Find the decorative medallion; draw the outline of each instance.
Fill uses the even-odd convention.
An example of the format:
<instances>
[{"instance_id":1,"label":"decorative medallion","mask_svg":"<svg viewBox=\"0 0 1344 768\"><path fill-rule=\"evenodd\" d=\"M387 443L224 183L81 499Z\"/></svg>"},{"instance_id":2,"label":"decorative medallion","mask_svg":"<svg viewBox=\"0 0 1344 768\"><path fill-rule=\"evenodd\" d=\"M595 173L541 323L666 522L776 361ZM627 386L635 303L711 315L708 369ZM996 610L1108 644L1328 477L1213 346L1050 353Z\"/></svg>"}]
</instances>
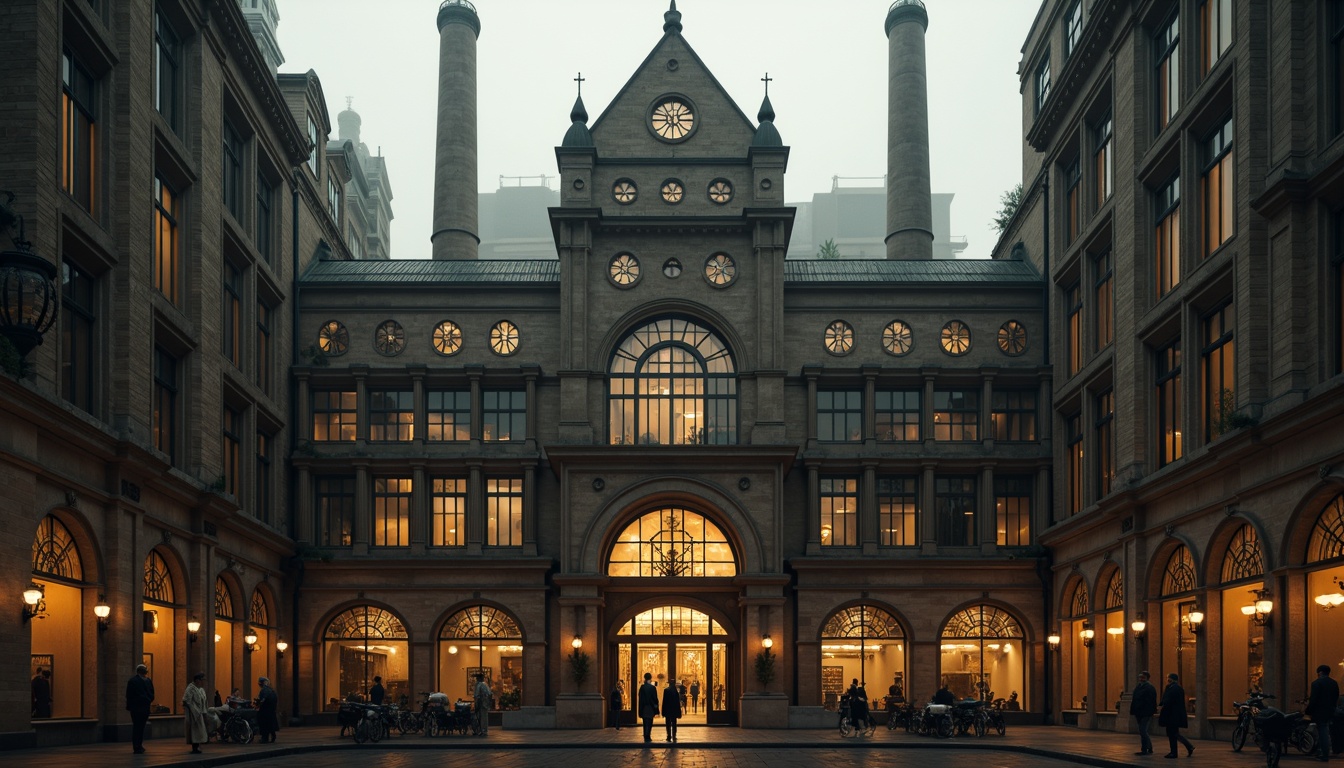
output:
<instances>
[{"instance_id":1,"label":"decorative medallion","mask_svg":"<svg viewBox=\"0 0 1344 768\"><path fill-rule=\"evenodd\" d=\"M1001 326L998 332L998 344L1002 352L1011 356L1017 356L1022 354L1026 351L1028 338L1025 326L1015 320L1010 320Z\"/></svg>"},{"instance_id":2,"label":"decorative medallion","mask_svg":"<svg viewBox=\"0 0 1344 768\"><path fill-rule=\"evenodd\" d=\"M665 203L672 204L677 204L681 202L684 196L684 186L678 179L668 179L663 184L661 188L661 196Z\"/></svg>"},{"instance_id":3,"label":"decorative medallion","mask_svg":"<svg viewBox=\"0 0 1344 768\"><path fill-rule=\"evenodd\" d=\"M379 325L375 333L375 348L381 354L387 356L393 356L401 353L405 347L405 333L403 328L396 320L388 320Z\"/></svg>"},{"instance_id":4,"label":"decorative medallion","mask_svg":"<svg viewBox=\"0 0 1344 768\"><path fill-rule=\"evenodd\" d=\"M708 195L711 201L721 205L726 204L732 200L733 194L733 189L731 183L724 179L717 179L708 186Z\"/></svg>"},{"instance_id":5,"label":"decorative medallion","mask_svg":"<svg viewBox=\"0 0 1344 768\"><path fill-rule=\"evenodd\" d=\"M508 356L515 353L519 344L519 331L516 325L506 319L495 324L490 331L490 343L492 351L496 354L502 356Z\"/></svg>"},{"instance_id":6,"label":"decorative medallion","mask_svg":"<svg viewBox=\"0 0 1344 768\"><path fill-rule=\"evenodd\" d=\"M626 179L622 179L617 181L613 186L613 198L618 204L625 205L632 204L637 198L637 189L633 181Z\"/></svg>"},{"instance_id":7,"label":"decorative medallion","mask_svg":"<svg viewBox=\"0 0 1344 768\"><path fill-rule=\"evenodd\" d=\"M717 253L707 259L705 265L705 277L714 286L725 286L731 283L735 278L736 266L734 260L728 255L724 253Z\"/></svg>"},{"instance_id":8,"label":"decorative medallion","mask_svg":"<svg viewBox=\"0 0 1344 768\"><path fill-rule=\"evenodd\" d=\"M669 258L664 264L662 270L666 278L673 279L679 277L683 270L681 262L675 258Z\"/></svg>"},{"instance_id":9,"label":"decorative medallion","mask_svg":"<svg viewBox=\"0 0 1344 768\"><path fill-rule=\"evenodd\" d=\"M852 326L847 322L837 319L828 325L824 334L824 341L826 348L831 354L840 355L848 354L853 349L854 333Z\"/></svg>"},{"instance_id":10,"label":"decorative medallion","mask_svg":"<svg viewBox=\"0 0 1344 768\"><path fill-rule=\"evenodd\" d=\"M640 265L636 257L627 253L616 255L611 261L609 267L609 276L613 283L623 287L631 285L639 279L640 273Z\"/></svg>"},{"instance_id":11,"label":"decorative medallion","mask_svg":"<svg viewBox=\"0 0 1344 768\"><path fill-rule=\"evenodd\" d=\"M459 326L451 321L443 321L436 326L433 332L432 340L435 351L444 356L450 356L456 354L462 348L463 335Z\"/></svg>"},{"instance_id":12,"label":"decorative medallion","mask_svg":"<svg viewBox=\"0 0 1344 768\"><path fill-rule=\"evenodd\" d=\"M963 355L971 348L971 335L969 327L960 320L952 320L943 327L941 333L941 345L944 352L950 355L957 356Z\"/></svg>"},{"instance_id":13,"label":"decorative medallion","mask_svg":"<svg viewBox=\"0 0 1344 768\"><path fill-rule=\"evenodd\" d=\"M663 101L654 107L650 119L650 125L652 129L660 138L670 141L680 141L684 139L691 133L695 126L695 121L693 110L685 103L675 98Z\"/></svg>"},{"instance_id":14,"label":"decorative medallion","mask_svg":"<svg viewBox=\"0 0 1344 768\"><path fill-rule=\"evenodd\" d=\"M332 320L324 324L319 331L318 338L318 344L323 353L329 356L339 356L345 354L349 347L349 336L348 331L343 324L338 321Z\"/></svg>"},{"instance_id":15,"label":"decorative medallion","mask_svg":"<svg viewBox=\"0 0 1344 768\"><path fill-rule=\"evenodd\" d=\"M883 330L882 339L883 348L888 353L895 356L903 356L911 351L913 344L913 338L911 330L907 324L900 320L896 320L889 323Z\"/></svg>"}]
</instances>

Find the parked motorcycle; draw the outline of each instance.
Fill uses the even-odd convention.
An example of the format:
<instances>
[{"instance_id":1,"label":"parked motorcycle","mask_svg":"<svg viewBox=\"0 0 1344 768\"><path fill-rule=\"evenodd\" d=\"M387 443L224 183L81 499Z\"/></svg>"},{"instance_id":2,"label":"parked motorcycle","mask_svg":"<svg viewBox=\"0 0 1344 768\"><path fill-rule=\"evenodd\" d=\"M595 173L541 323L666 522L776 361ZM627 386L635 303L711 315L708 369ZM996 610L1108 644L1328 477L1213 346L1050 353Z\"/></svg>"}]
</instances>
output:
<instances>
[{"instance_id":1,"label":"parked motorcycle","mask_svg":"<svg viewBox=\"0 0 1344 768\"><path fill-rule=\"evenodd\" d=\"M1232 734L1231 743L1233 750L1239 752L1244 745L1248 735L1252 735L1254 744L1258 747L1262 747L1262 735L1254 726L1254 716L1264 708L1266 700L1276 698L1272 695L1253 691L1248 693L1248 699L1243 702L1234 701L1232 706L1236 707L1237 721Z\"/></svg>"}]
</instances>

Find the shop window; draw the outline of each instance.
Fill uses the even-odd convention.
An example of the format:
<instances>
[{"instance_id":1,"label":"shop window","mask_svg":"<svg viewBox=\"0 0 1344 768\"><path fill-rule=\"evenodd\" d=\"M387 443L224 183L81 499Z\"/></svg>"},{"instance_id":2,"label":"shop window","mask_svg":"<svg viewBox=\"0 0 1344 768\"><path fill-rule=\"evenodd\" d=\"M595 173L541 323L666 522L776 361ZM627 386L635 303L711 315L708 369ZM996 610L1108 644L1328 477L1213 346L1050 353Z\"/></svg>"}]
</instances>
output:
<instances>
[{"instance_id":1,"label":"shop window","mask_svg":"<svg viewBox=\"0 0 1344 768\"><path fill-rule=\"evenodd\" d=\"M893 615L880 607L869 605L857 605L842 609L828 617L821 631L821 652L822 705L833 712L837 709L840 697L852 679L863 681L868 692L870 709L877 712L883 709L882 693L904 700L907 677L905 639L902 627Z\"/></svg>"},{"instance_id":2,"label":"shop window","mask_svg":"<svg viewBox=\"0 0 1344 768\"><path fill-rule=\"evenodd\" d=\"M375 676L381 677L388 701L398 701L403 696L414 696L409 681L409 637L402 620L387 611L367 604L351 608L334 617L323 634L320 679L327 711L337 711L342 701L364 701ZM466 689L461 689L457 696L466 696Z\"/></svg>"},{"instance_id":3,"label":"shop window","mask_svg":"<svg viewBox=\"0 0 1344 768\"><path fill-rule=\"evenodd\" d=\"M1028 709L1029 692L1025 684L1026 657L1021 626L1017 619L999 608L987 605L976 605L963 610L952 616L943 627L940 639L940 682L959 698L970 697L991 701L995 698L1007 698L1017 693L1023 709Z\"/></svg>"},{"instance_id":4,"label":"shop window","mask_svg":"<svg viewBox=\"0 0 1344 768\"><path fill-rule=\"evenodd\" d=\"M35 681L41 677L42 683L34 682L34 695L46 691L42 700L33 702L32 719L77 718L83 716L85 644L82 628L86 615L83 592L84 570L79 548L70 530L56 516L47 514L39 524L32 545L32 581L43 593L36 609L40 617L24 625L30 632L31 673Z\"/></svg>"}]
</instances>

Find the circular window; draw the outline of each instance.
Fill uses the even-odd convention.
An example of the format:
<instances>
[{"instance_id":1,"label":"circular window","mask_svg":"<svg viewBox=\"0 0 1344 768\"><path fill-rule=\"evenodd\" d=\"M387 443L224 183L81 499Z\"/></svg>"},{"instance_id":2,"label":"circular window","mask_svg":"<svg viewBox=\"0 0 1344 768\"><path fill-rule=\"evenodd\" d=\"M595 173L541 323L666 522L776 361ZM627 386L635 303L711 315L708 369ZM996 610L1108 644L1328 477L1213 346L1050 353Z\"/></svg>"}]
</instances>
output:
<instances>
[{"instance_id":1,"label":"circular window","mask_svg":"<svg viewBox=\"0 0 1344 768\"><path fill-rule=\"evenodd\" d=\"M680 276L683 270L681 262L675 258L670 258L663 264L663 273L666 277L674 279Z\"/></svg>"},{"instance_id":2,"label":"circular window","mask_svg":"<svg viewBox=\"0 0 1344 768\"><path fill-rule=\"evenodd\" d=\"M678 98L668 98L661 101L654 107L650 116L650 126L654 133L664 140L673 141L682 141L693 131L695 124L694 112L690 106Z\"/></svg>"},{"instance_id":3,"label":"circular window","mask_svg":"<svg viewBox=\"0 0 1344 768\"><path fill-rule=\"evenodd\" d=\"M909 353L913 345L913 339L910 327L902 321L896 320L888 324L883 330L882 339L883 348L888 353L895 356L901 356Z\"/></svg>"},{"instance_id":4,"label":"circular window","mask_svg":"<svg viewBox=\"0 0 1344 768\"><path fill-rule=\"evenodd\" d=\"M853 349L854 333L852 326L843 320L836 320L828 325L824 334L824 343L826 348L831 354L840 355L848 354Z\"/></svg>"},{"instance_id":5,"label":"circular window","mask_svg":"<svg viewBox=\"0 0 1344 768\"><path fill-rule=\"evenodd\" d=\"M1015 320L1010 320L1002 325L998 332L998 344L1002 352L1011 356L1017 356L1026 352L1028 339L1025 326Z\"/></svg>"},{"instance_id":6,"label":"circular window","mask_svg":"<svg viewBox=\"0 0 1344 768\"><path fill-rule=\"evenodd\" d=\"M732 200L733 194L733 189L731 183L724 179L717 179L708 186L708 195L711 201L721 205L726 204Z\"/></svg>"},{"instance_id":7,"label":"circular window","mask_svg":"<svg viewBox=\"0 0 1344 768\"><path fill-rule=\"evenodd\" d=\"M684 187L681 181L674 179L669 179L663 183L661 190L661 196L665 203L672 204L677 204L681 202L684 196Z\"/></svg>"},{"instance_id":8,"label":"circular window","mask_svg":"<svg viewBox=\"0 0 1344 768\"><path fill-rule=\"evenodd\" d=\"M333 320L327 322L320 328L318 336L318 344L323 353L329 356L339 356L345 354L349 347L349 336L348 331L344 325L338 321Z\"/></svg>"},{"instance_id":9,"label":"circular window","mask_svg":"<svg viewBox=\"0 0 1344 768\"><path fill-rule=\"evenodd\" d=\"M619 204L624 205L632 204L637 198L637 188L633 181L625 178L614 183L612 192L614 200Z\"/></svg>"},{"instance_id":10,"label":"circular window","mask_svg":"<svg viewBox=\"0 0 1344 768\"><path fill-rule=\"evenodd\" d=\"M502 356L508 356L516 353L519 343L519 330L511 321L503 320L495 324L490 331L490 343L492 351L496 354Z\"/></svg>"},{"instance_id":11,"label":"circular window","mask_svg":"<svg viewBox=\"0 0 1344 768\"><path fill-rule=\"evenodd\" d=\"M455 355L461 349L463 337L460 327L452 321L443 321L436 326L433 332L432 341L435 352L445 356Z\"/></svg>"},{"instance_id":12,"label":"circular window","mask_svg":"<svg viewBox=\"0 0 1344 768\"><path fill-rule=\"evenodd\" d=\"M957 356L964 355L971 347L971 335L969 327L958 319L948 322L941 330L941 345L944 352L950 355Z\"/></svg>"},{"instance_id":13,"label":"circular window","mask_svg":"<svg viewBox=\"0 0 1344 768\"><path fill-rule=\"evenodd\" d=\"M631 285L639 279L640 273L640 266L638 261L632 254L619 254L610 261L609 268L609 276L613 283L622 287Z\"/></svg>"},{"instance_id":14,"label":"circular window","mask_svg":"<svg viewBox=\"0 0 1344 768\"><path fill-rule=\"evenodd\" d=\"M388 320L379 325L375 333L375 348L381 355L392 356L401 353L405 347L405 333L403 328L397 321Z\"/></svg>"},{"instance_id":15,"label":"circular window","mask_svg":"<svg viewBox=\"0 0 1344 768\"><path fill-rule=\"evenodd\" d=\"M712 285L725 286L731 283L735 279L736 266L734 260L725 253L717 253L707 259L705 265L705 277Z\"/></svg>"}]
</instances>

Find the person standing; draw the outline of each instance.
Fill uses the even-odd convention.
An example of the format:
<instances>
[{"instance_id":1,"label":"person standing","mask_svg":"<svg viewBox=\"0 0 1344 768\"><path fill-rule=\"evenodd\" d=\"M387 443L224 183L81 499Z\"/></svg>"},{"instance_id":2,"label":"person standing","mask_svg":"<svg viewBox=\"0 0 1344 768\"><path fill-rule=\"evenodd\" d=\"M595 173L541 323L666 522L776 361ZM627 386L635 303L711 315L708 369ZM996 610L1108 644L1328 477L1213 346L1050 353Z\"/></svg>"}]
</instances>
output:
<instances>
[{"instance_id":1,"label":"person standing","mask_svg":"<svg viewBox=\"0 0 1344 768\"><path fill-rule=\"evenodd\" d=\"M493 692L482 673L477 673L476 678L477 682L473 691L474 705L475 712L478 713L479 725L479 735L483 737L488 736L488 726L490 703L493 698Z\"/></svg>"},{"instance_id":2,"label":"person standing","mask_svg":"<svg viewBox=\"0 0 1344 768\"><path fill-rule=\"evenodd\" d=\"M274 743L279 728L278 719L278 694L271 685L268 677L260 677L258 681L259 689L257 700L257 722L261 743Z\"/></svg>"},{"instance_id":3,"label":"person standing","mask_svg":"<svg viewBox=\"0 0 1344 768\"><path fill-rule=\"evenodd\" d=\"M651 734L655 718L659 713L658 693L656 687L652 682L652 674L647 672L644 675L644 680L638 692L639 715L643 724L643 739L646 743L651 742Z\"/></svg>"},{"instance_id":4,"label":"person standing","mask_svg":"<svg viewBox=\"0 0 1344 768\"><path fill-rule=\"evenodd\" d=\"M52 714L52 706L50 676L50 672L42 667L33 678L31 682L32 706L32 717L37 718L50 718Z\"/></svg>"},{"instance_id":5,"label":"person standing","mask_svg":"<svg viewBox=\"0 0 1344 768\"><path fill-rule=\"evenodd\" d=\"M621 727L621 714L624 708L622 683L618 680L616 684L614 685L610 694L609 709L610 717L616 730L619 731Z\"/></svg>"},{"instance_id":6,"label":"person standing","mask_svg":"<svg viewBox=\"0 0 1344 768\"><path fill-rule=\"evenodd\" d=\"M1192 756L1195 746L1180 733L1180 729L1188 726L1188 718L1185 692L1179 682L1179 676L1175 673L1169 673L1161 702L1161 712L1159 716L1159 725L1165 727L1171 751L1163 757L1170 759L1178 758L1177 743L1184 745L1187 751L1187 756Z\"/></svg>"},{"instance_id":7,"label":"person standing","mask_svg":"<svg viewBox=\"0 0 1344 768\"><path fill-rule=\"evenodd\" d=\"M374 705L381 706L385 698L385 689L383 685L381 676L376 675L373 679L374 685L368 690L369 702Z\"/></svg>"},{"instance_id":8,"label":"person standing","mask_svg":"<svg viewBox=\"0 0 1344 768\"><path fill-rule=\"evenodd\" d=\"M184 710L184 733L186 742L192 745L191 753L196 754L201 753L200 745L209 742L209 731L206 724L206 711L208 702L204 687L205 673L199 672L194 675L191 683L187 686L182 699Z\"/></svg>"},{"instance_id":9,"label":"person standing","mask_svg":"<svg viewBox=\"0 0 1344 768\"><path fill-rule=\"evenodd\" d=\"M149 677L147 665L141 664L136 667L136 674L128 680L125 697L126 701L126 709L130 712L132 723L132 745L134 754L144 754L143 740L145 727L149 717L151 705L155 698L153 682Z\"/></svg>"},{"instance_id":10,"label":"person standing","mask_svg":"<svg viewBox=\"0 0 1344 768\"><path fill-rule=\"evenodd\" d=\"M698 679L693 681L689 689L692 712L698 712L698 701L700 694L700 684Z\"/></svg>"},{"instance_id":11,"label":"person standing","mask_svg":"<svg viewBox=\"0 0 1344 768\"><path fill-rule=\"evenodd\" d=\"M677 720L682 716L682 694L685 685L669 685L663 692L661 712L665 719L667 742L677 742Z\"/></svg>"},{"instance_id":12,"label":"person standing","mask_svg":"<svg viewBox=\"0 0 1344 768\"><path fill-rule=\"evenodd\" d=\"M1147 755L1153 752L1149 729L1152 717L1157 711L1157 696L1155 687L1149 682L1150 676L1147 671L1141 671L1138 677L1138 682L1133 691L1130 709L1130 714L1136 718L1141 746L1141 750L1135 755ZM1173 744L1172 751L1175 752Z\"/></svg>"},{"instance_id":13,"label":"person standing","mask_svg":"<svg viewBox=\"0 0 1344 768\"><path fill-rule=\"evenodd\" d=\"M1317 724L1318 761L1328 761L1331 753L1331 743L1330 724L1335 715L1340 696L1339 686L1330 676L1331 668L1327 665L1321 665L1316 668L1317 676L1311 683L1309 696L1305 711L1312 722Z\"/></svg>"}]
</instances>

